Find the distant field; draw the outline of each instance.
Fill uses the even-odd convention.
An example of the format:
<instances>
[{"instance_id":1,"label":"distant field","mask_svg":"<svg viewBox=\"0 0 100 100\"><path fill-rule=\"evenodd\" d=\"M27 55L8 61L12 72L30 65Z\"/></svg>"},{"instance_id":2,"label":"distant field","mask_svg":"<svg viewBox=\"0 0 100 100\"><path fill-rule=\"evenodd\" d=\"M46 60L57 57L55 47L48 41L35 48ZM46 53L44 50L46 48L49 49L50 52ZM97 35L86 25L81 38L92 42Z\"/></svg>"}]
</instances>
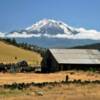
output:
<instances>
[{"instance_id":1,"label":"distant field","mask_svg":"<svg viewBox=\"0 0 100 100\"><path fill-rule=\"evenodd\" d=\"M100 75L99 73L87 72L79 71L81 72L73 71L64 71L66 72L62 72L52 73L44 74L40 73L42 74L36 73L12 73L14 74L8 73L0 73L0 85L7 84L11 84L15 82L18 83L24 83L22 82L26 83L37 82L35 83L48 82L52 82L65 80L67 74L69 76L69 80L79 80L79 79L84 81L85 80L95 81L96 80L100 80Z\"/></svg>"},{"instance_id":2,"label":"distant field","mask_svg":"<svg viewBox=\"0 0 100 100\"><path fill-rule=\"evenodd\" d=\"M37 65L40 64L41 60L41 57L38 53L26 50L19 48L15 46L10 45L0 41L0 63L15 63L21 60L26 60L29 64L33 65Z\"/></svg>"}]
</instances>

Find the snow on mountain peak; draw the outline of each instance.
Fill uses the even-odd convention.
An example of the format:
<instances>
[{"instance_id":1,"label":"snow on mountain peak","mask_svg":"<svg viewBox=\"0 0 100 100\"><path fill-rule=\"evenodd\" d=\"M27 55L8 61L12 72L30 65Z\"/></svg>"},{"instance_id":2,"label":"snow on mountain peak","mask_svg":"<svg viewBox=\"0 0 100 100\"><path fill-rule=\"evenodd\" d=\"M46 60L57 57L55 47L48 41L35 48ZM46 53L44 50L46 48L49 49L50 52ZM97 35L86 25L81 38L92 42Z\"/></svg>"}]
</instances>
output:
<instances>
[{"instance_id":1,"label":"snow on mountain peak","mask_svg":"<svg viewBox=\"0 0 100 100\"><path fill-rule=\"evenodd\" d=\"M56 21L51 19L42 19L44 20L39 20L41 21L37 22L30 27L26 28L26 30L37 30L42 27L48 25L50 25L56 23Z\"/></svg>"},{"instance_id":2,"label":"snow on mountain peak","mask_svg":"<svg viewBox=\"0 0 100 100\"><path fill-rule=\"evenodd\" d=\"M41 21L37 22L30 27L26 28L26 30L30 30L32 27L34 30L34 27L38 27L36 28L42 27L46 25L60 25L62 23L66 26L68 25L66 24L65 24L62 22L51 19L42 19L44 20L39 20Z\"/></svg>"},{"instance_id":3,"label":"snow on mountain peak","mask_svg":"<svg viewBox=\"0 0 100 100\"><path fill-rule=\"evenodd\" d=\"M27 31L32 32L36 32L37 31L39 33L46 34L50 34L48 35L53 34L51 35L55 34L53 35L58 34L64 34L64 33L68 35L71 35L72 33L70 30L74 31L74 29L63 22L54 20L52 19L44 19L34 24L30 27L26 28Z\"/></svg>"}]
</instances>

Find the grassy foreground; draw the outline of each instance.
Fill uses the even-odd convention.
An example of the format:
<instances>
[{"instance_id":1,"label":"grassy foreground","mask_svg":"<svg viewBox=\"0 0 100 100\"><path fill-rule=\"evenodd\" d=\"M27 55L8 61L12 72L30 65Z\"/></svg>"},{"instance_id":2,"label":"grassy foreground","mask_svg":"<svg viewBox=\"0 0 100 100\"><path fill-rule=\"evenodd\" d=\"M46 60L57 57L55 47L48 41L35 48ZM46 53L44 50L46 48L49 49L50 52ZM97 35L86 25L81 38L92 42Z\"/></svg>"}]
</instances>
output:
<instances>
[{"instance_id":1,"label":"grassy foreground","mask_svg":"<svg viewBox=\"0 0 100 100\"><path fill-rule=\"evenodd\" d=\"M73 83L59 84L53 85L55 84L49 84L42 87L30 85L29 87L21 89L15 88L7 88L1 87L5 84L12 84L16 82L17 83L29 83L33 82L37 83L48 82L53 82L57 81L59 82L61 80L65 80L66 75L70 76L69 77L69 80L78 80L80 79L81 81L88 80L92 81L99 80L100 80L100 73L98 72L92 72L74 71L62 71L64 72L51 73L47 74L39 73L41 74L31 73L12 73L14 74L8 73L0 73L0 86L1 84L0 91L0 100L100 100L100 84L98 83L89 83L85 84L77 83Z\"/></svg>"},{"instance_id":2,"label":"grassy foreground","mask_svg":"<svg viewBox=\"0 0 100 100\"><path fill-rule=\"evenodd\" d=\"M21 48L19 48L15 46L13 46L9 44L3 43L5 42L0 41L0 63L15 63L22 60L26 60L29 64L33 65L37 65L40 64L41 60L41 57L38 53L26 50L25 50Z\"/></svg>"},{"instance_id":3,"label":"grassy foreground","mask_svg":"<svg viewBox=\"0 0 100 100\"><path fill-rule=\"evenodd\" d=\"M16 90L18 89L13 90L0 88L0 100L100 100L100 85L98 84L88 84L84 85L80 84L66 84L64 85L60 84L56 86L52 86L50 85L40 88L35 86L22 90Z\"/></svg>"}]
</instances>

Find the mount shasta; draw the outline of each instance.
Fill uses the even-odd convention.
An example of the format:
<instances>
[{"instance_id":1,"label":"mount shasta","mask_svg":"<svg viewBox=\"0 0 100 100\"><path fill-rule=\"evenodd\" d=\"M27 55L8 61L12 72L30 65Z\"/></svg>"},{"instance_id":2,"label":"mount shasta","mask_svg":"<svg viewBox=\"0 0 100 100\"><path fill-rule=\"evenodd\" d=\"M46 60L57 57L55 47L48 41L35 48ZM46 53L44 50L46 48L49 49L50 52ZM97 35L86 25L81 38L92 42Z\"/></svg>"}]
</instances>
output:
<instances>
[{"instance_id":1,"label":"mount shasta","mask_svg":"<svg viewBox=\"0 0 100 100\"><path fill-rule=\"evenodd\" d=\"M15 38L18 42L22 42L36 45L44 47L68 47L72 46L88 44L100 42L100 32L99 32L95 30L89 30L82 28L76 28L72 27L61 21L58 21L50 19L44 19L40 21L27 28L22 30L14 31L7 33L0 33L0 37L9 38Z\"/></svg>"}]
</instances>

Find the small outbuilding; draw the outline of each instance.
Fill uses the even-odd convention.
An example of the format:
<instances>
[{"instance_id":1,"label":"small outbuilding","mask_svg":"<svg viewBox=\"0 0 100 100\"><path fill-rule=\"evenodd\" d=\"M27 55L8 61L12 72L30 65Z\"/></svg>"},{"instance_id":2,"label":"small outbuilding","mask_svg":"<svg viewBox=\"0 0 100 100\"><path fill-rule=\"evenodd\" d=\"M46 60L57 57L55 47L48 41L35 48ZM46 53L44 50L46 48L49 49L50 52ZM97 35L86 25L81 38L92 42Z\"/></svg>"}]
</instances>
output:
<instances>
[{"instance_id":1,"label":"small outbuilding","mask_svg":"<svg viewBox=\"0 0 100 100\"><path fill-rule=\"evenodd\" d=\"M50 72L63 70L74 69L88 69L94 67L92 68L96 68L100 69L100 52L99 50L87 49L51 49L47 50L47 51L44 58L43 57L42 66L42 71L46 72Z\"/></svg>"}]
</instances>

